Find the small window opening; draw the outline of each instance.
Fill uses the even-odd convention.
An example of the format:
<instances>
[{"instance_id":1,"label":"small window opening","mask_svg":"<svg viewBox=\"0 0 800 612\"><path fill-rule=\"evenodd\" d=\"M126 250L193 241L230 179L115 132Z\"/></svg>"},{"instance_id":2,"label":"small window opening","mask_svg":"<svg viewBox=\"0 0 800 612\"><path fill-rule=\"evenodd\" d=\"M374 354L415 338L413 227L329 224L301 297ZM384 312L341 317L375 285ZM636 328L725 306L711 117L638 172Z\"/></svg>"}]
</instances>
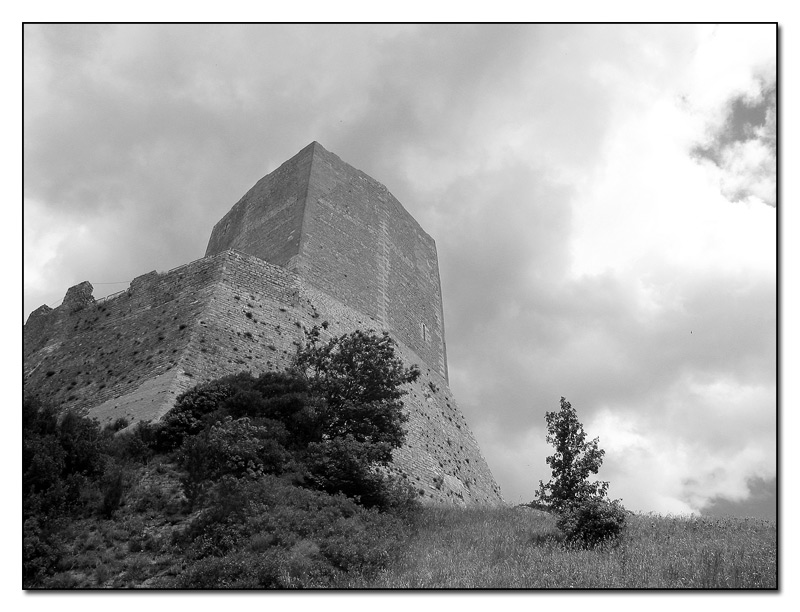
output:
<instances>
[{"instance_id":1,"label":"small window opening","mask_svg":"<svg viewBox=\"0 0 800 612\"><path fill-rule=\"evenodd\" d=\"M425 323L421 323L421 333L423 341L428 342L430 342L430 332L426 324Z\"/></svg>"}]
</instances>

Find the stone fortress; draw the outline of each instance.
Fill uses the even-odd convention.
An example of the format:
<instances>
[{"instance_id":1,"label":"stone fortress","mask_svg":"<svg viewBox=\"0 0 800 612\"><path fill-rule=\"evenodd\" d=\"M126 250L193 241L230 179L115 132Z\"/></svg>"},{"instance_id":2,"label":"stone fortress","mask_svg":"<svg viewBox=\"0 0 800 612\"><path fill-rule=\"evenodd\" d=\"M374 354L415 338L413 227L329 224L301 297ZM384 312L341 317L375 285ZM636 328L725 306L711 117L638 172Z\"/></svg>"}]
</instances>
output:
<instances>
[{"instance_id":1,"label":"stone fortress","mask_svg":"<svg viewBox=\"0 0 800 612\"><path fill-rule=\"evenodd\" d=\"M241 371L284 370L312 327L326 323L325 335L337 335L358 329L390 332L406 365L417 364L422 374L403 399L408 416L406 445L395 451L393 469L412 484L426 503L502 504L501 492L449 388L440 281L435 243L384 186L313 142L252 187L215 226L203 258L164 273L151 272L135 278L126 291L95 301L88 281L70 288L61 305L54 309L44 306L31 313L24 327L24 389L65 408L75 408L105 424L124 417L131 423L161 418L172 406L177 395L199 383Z\"/></svg>"}]
</instances>

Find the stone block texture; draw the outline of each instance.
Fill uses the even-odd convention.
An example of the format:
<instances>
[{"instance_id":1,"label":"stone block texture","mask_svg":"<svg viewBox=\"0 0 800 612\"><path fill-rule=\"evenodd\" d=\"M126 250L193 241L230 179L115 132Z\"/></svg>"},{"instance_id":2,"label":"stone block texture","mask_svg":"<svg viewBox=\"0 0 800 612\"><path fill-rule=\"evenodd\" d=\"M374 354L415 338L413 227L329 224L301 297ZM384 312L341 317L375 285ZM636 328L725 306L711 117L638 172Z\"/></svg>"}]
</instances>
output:
<instances>
[{"instance_id":1,"label":"stone block texture","mask_svg":"<svg viewBox=\"0 0 800 612\"><path fill-rule=\"evenodd\" d=\"M196 384L241 371L284 370L312 327L327 322L326 335L338 335L357 329L391 332L403 361L419 366L423 376L410 386L403 402L409 417L407 443L395 452L393 469L411 483L425 502L463 504L502 504L501 493L448 386L444 330L436 248L434 242L384 186L341 160L314 142L255 185L214 228L205 257L165 273L150 272L133 280L128 291L95 302L88 281L70 288L62 304L53 310L44 305L31 314L24 328L24 389L67 408L76 408L104 423L124 417L131 422L160 419L171 407L176 396Z\"/></svg>"}]
</instances>

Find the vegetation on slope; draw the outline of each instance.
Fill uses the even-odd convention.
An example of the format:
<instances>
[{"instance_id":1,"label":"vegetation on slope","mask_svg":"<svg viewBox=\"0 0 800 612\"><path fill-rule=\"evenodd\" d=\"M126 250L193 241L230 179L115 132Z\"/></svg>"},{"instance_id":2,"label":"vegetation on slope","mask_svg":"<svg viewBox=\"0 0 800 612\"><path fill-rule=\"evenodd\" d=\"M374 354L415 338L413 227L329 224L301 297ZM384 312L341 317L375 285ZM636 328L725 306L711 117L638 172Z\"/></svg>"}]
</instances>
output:
<instances>
[{"instance_id":1,"label":"vegetation on slope","mask_svg":"<svg viewBox=\"0 0 800 612\"><path fill-rule=\"evenodd\" d=\"M390 338L358 333L324 342L314 335L290 372L229 377L196 387L183 395L161 423L126 428L123 421L101 431L97 423L26 399L23 408L23 587L32 588L776 588L777 533L773 522L745 519L708 519L608 514L603 483L585 486L585 477L599 468L597 441L587 442L573 411L564 409L550 420L558 456L571 461L553 461L554 479L538 503L549 502L549 513L527 507L483 509L420 507L413 491L382 470L403 438L402 385L418 375L395 360ZM580 511L589 521L566 522ZM551 503L554 491L570 503Z\"/></svg>"},{"instance_id":2,"label":"vegetation on slope","mask_svg":"<svg viewBox=\"0 0 800 612\"><path fill-rule=\"evenodd\" d=\"M122 430L124 421L101 431L96 422L27 400L24 406L23 507L23 578L25 587L156 586L219 588L236 587L331 586L343 572L357 571L366 576L385 564L418 504L413 490L385 472L393 449L403 443L402 386L418 377L416 368L406 369L395 355L393 342L388 336L356 332L323 343L315 328L306 347L298 353L293 370L254 377L245 373L200 385L180 396L162 422Z\"/></svg>"}]
</instances>

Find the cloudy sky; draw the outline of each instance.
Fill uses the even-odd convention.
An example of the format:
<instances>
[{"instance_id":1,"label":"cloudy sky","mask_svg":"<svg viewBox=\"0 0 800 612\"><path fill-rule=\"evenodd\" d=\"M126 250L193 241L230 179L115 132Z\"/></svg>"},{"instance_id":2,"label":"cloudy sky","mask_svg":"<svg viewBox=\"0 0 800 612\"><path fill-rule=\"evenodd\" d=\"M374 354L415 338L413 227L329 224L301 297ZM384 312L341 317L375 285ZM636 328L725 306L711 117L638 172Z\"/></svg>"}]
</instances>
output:
<instances>
[{"instance_id":1,"label":"cloudy sky","mask_svg":"<svg viewBox=\"0 0 800 612\"><path fill-rule=\"evenodd\" d=\"M610 493L635 511L774 516L776 463L776 28L771 26L26 26L24 29L24 316L43 303L57 306L69 286L89 279L97 297L123 289L132 278L154 269L164 271L202 256L213 225L254 183L313 140L386 185L437 242L442 280L451 386L508 502L530 501L539 479L549 479L543 415L566 396L607 455L599 476L611 482Z\"/></svg>"}]
</instances>

